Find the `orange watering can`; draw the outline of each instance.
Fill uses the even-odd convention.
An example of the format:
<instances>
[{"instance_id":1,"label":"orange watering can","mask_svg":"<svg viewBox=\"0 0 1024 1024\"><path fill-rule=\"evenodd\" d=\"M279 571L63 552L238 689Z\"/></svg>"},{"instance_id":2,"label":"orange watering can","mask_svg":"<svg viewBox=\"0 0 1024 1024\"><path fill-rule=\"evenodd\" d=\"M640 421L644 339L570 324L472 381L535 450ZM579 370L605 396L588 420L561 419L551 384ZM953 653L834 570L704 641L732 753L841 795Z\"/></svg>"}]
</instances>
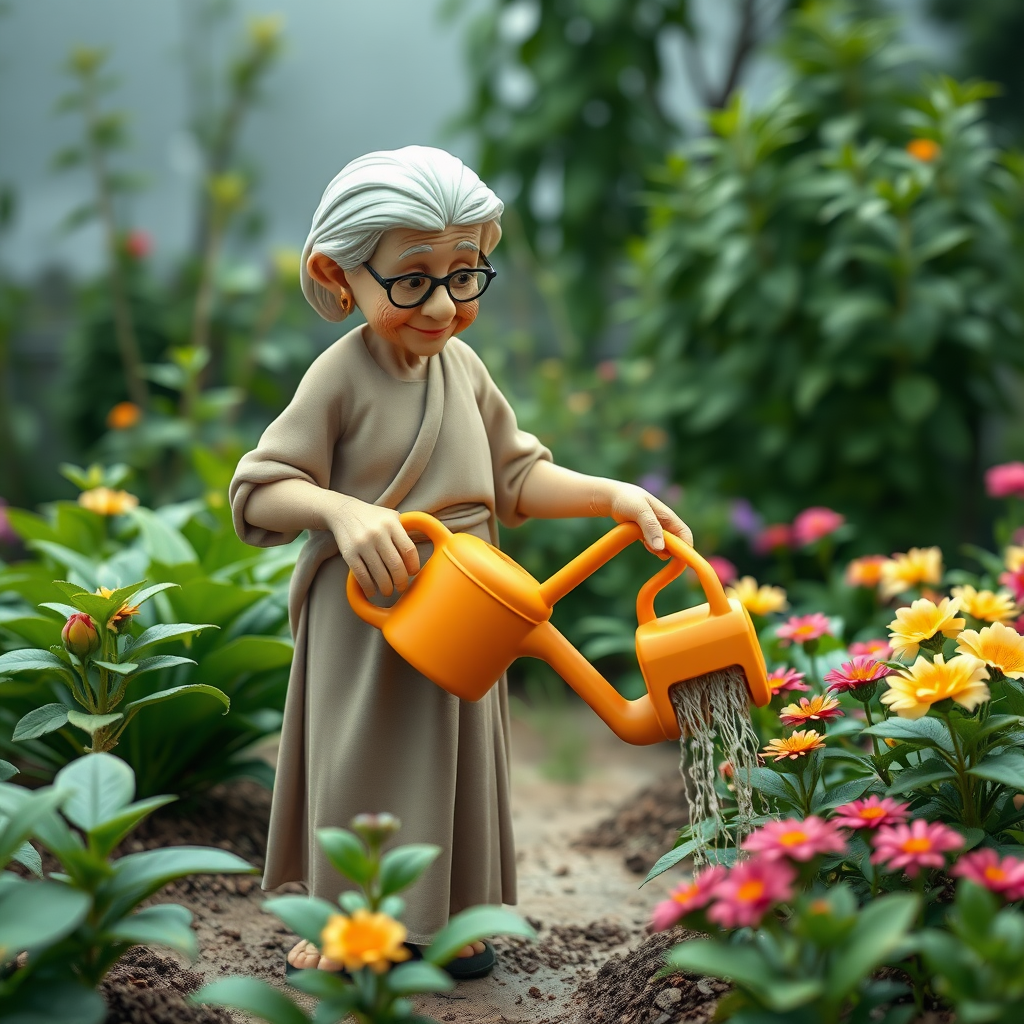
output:
<instances>
[{"instance_id":1,"label":"orange watering can","mask_svg":"<svg viewBox=\"0 0 1024 1024\"><path fill-rule=\"evenodd\" d=\"M753 703L762 707L770 701L765 662L748 612L737 600L727 598L712 567L694 549L672 534L663 534L671 560L641 588L637 600L636 651L648 693L633 701L625 700L549 621L554 604L643 533L635 523L619 524L542 584L496 547L469 533L453 533L438 520L423 512L401 513L401 524L424 533L435 549L406 591L389 609L368 602L351 571L347 581L347 597L357 616L381 630L389 644L418 671L449 692L465 700L479 700L517 657L528 656L547 661L621 739L634 744L648 744L681 737L669 692L672 686L734 665L742 669ZM660 618L654 612L654 596L689 566L694 569L708 601Z\"/></svg>"}]
</instances>

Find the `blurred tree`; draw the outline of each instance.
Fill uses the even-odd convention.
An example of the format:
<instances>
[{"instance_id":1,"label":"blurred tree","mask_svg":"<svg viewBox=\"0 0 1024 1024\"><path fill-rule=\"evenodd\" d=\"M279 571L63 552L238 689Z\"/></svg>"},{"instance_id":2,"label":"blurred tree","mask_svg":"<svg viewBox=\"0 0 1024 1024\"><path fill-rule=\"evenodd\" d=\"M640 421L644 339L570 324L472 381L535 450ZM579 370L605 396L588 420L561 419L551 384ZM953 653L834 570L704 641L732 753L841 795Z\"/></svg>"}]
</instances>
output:
<instances>
[{"instance_id":1,"label":"blurred tree","mask_svg":"<svg viewBox=\"0 0 1024 1024\"><path fill-rule=\"evenodd\" d=\"M937 17L956 27L963 37L963 69L966 74L982 76L998 83L1002 88L1002 93L991 101L991 116L1019 138L1024 131L1024 5L1018 0L971 0L970 4L959 0L931 0L931 9Z\"/></svg>"},{"instance_id":2,"label":"blurred tree","mask_svg":"<svg viewBox=\"0 0 1024 1024\"><path fill-rule=\"evenodd\" d=\"M605 326L626 239L638 232L643 219L637 199L649 169L680 141L679 128L666 117L658 100L667 78L659 50L668 45L685 45L685 62L700 98L712 108L723 105L737 86L756 47L770 30L781 4L775 0L733 0L734 34L726 52L722 80L712 80L701 57L699 29L686 0L496 0L470 24L466 42L475 95L459 126L473 129L480 145L478 172L514 198L504 220L510 246L526 244L535 278L552 303L564 303L566 355L577 358L593 349Z\"/></svg>"},{"instance_id":3,"label":"blurred tree","mask_svg":"<svg viewBox=\"0 0 1024 1024\"><path fill-rule=\"evenodd\" d=\"M665 162L651 206L646 236L634 249L636 349L657 361L650 407L670 412L675 478L751 498L772 519L787 519L804 504L829 503L859 521L878 542L893 545L963 540L976 530L983 423L1008 405L1015 371L1023 367L1024 160L993 146L981 106L992 89L943 79L910 89L891 21L857 18L845 4L810 3L790 19L781 51L795 73L792 86L755 112L740 94L710 119L712 133Z\"/></svg>"}]
</instances>

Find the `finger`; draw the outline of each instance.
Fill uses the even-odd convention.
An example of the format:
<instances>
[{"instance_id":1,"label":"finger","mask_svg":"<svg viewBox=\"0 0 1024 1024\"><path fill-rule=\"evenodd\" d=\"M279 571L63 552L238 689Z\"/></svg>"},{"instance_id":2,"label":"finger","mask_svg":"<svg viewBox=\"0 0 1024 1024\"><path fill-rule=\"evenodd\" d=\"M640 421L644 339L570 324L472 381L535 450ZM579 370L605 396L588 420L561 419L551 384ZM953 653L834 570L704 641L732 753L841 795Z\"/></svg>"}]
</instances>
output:
<instances>
[{"instance_id":1,"label":"finger","mask_svg":"<svg viewBox=\"0 0 1024 1024\"><path fill-rule=\"evenodd\" d=\"M371 599L376 594L376 587L370 574L362 560L355 556L351 561L346 560L352 573L367 599Z\"/></svg>"},{"instance_id":2,"label":"finger","mask_svg":"<svg viewBox=\"0 0 1024 1024\"><path fill-rule=\"evenodd\" d=\"M686 523L682 521L673 510L658 499L654 499L654 509L664 529L677 536L689 545L693 546L693 537L692 532Z\"/></svg>"},{"instance_id":3,"label":"finger","mask_svg":"<svg viewBox=\"0 0 1024 1024\"><path fill-rule=\"evenodd\" d=\"M416 575L421 567L417 547L399 522L392 538L396 549L402 560L407 577Z\"/></svg>"},{"instance_id":4,"label":"finger","mask_svg":"<svg viewBox=\"0 0 1024 1024\"><path fill-rule=\"evenodd\" d=\"M361 554L363 562L381 594L386 597L391 596L394 590L394 585L389 571L378 551L374 548Z\"/></svg>"},{"instance_id":5,"label":"finger","mask_svg":"<svg viewBox=\"0 0 1024 1024\"><path fill-rule=\"evenodd\" d=\"M407 588L409 583L409 573L405 562L394 540L389 537L378 552L383 561L395 588L399 593L403 593Z\"/></svg>"},{"instance_id":6,"label":"finger","mask_svg":"<svg viewBox=\"0 0 1024 1024\"><path fill-rule=\"evenodd\" d=\"M664 550L665 543L661 524L653 508L649 504L639 510L635 520L642 530L644 537L644 543L647 548L656 554Z\"/></svg>"}]
</instances>

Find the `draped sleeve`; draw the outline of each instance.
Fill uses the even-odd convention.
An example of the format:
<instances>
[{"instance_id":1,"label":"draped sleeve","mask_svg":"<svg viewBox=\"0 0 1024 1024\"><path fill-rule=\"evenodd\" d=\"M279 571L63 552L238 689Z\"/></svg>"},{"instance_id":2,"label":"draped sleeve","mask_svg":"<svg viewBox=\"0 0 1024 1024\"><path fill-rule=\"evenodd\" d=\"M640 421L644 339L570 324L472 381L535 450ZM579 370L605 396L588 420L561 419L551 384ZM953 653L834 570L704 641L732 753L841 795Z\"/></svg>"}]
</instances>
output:
<instances>
[{"instance_id":1,"label":"draped sleeve","mask_svg":"<svg viewBox=\"0 0 1024 1024\"><path fill-rule=\"evenodd\" d=\"M247 544L263 547L290 543L302 532L283 533L256 527L245 520L245 507L249 497L257 487L284 480L299 479L327 489L330 485L334 455L341 428L341 396L339 367L340 347L336 344L320 355L307 370L289 404L264 432L256 448L242 457L229 486L229 495L233 524L237 534Z\"/></svg>"},{"instance_id":2,"label":"draped sleeve","mask_svg":"<svg viewBox=\"0 0 1024 1024\"><path fill-rule=\"evenodd\" d=\"M496 516L505 527L516 527L529 518L516 511L523 483L534 464L540 460L552 461L552 453L534 435L519 428L514 411L491 377L482 360L467 344L459 343L474 383L474 389L480 413L488 438L492 466Z\"/></svg>"}]
</instances>

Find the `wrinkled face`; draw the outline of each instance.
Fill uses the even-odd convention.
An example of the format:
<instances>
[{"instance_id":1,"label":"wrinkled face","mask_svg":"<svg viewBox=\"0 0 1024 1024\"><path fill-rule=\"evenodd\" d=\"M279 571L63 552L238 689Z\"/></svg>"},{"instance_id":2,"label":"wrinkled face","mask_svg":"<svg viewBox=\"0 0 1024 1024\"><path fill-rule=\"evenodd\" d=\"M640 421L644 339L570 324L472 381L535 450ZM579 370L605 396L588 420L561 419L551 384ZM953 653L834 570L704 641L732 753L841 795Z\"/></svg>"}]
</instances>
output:
<instances>
[{"instance_id":1,"label":"wrinkled face","mask_svg":"<svg viewBox=\"0 0 1024 1024\"><path fill-rule=\"evenodd\" d=\"M383 339L405 352L419 356L431 356L441 351L448 339L463 332L476 318L480 301L454 302L443 287L437 287L425 303L412 309L398 308L391 303L385 290L363 266L345 274L355 302L366 318L370 329ZM399 227L386 231L368 263L383 279L419 272L439 279L459 269L469 269L478 267L482 225L467 226L450 226L439 233Z\"/></svg>"}]
</instances>

